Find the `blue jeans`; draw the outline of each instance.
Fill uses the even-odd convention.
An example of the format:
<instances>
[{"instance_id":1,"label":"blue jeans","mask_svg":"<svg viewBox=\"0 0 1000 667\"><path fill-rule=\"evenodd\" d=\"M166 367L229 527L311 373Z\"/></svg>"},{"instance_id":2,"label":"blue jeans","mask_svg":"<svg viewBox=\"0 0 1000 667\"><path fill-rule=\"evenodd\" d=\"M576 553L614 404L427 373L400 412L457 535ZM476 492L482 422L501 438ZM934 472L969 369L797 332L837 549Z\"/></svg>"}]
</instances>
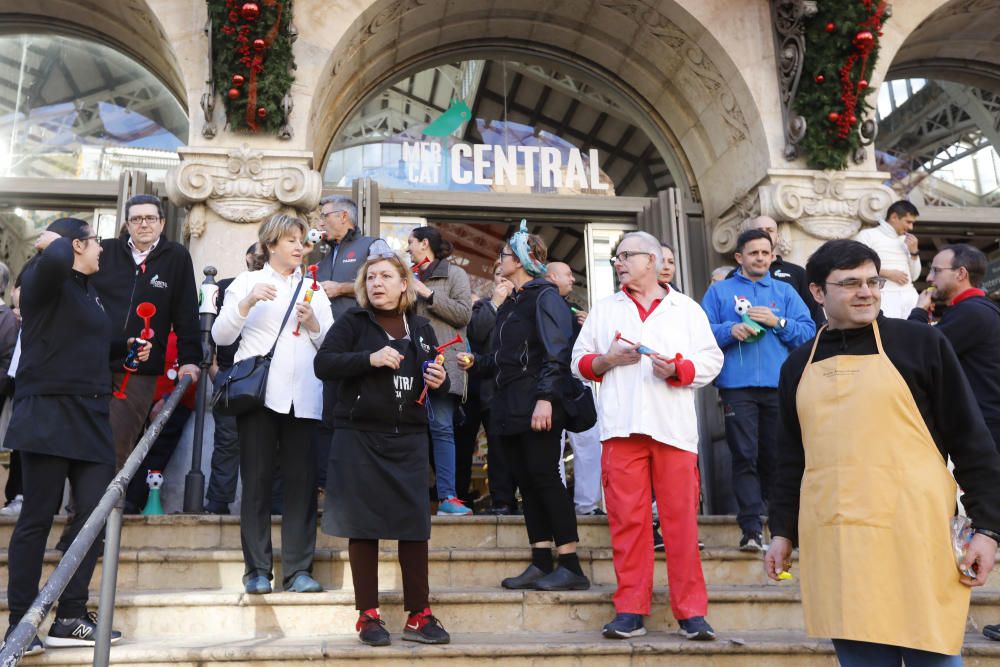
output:
<instances>
[{"instance_id":1,"label":"blue jeans","mask_svg":"<svg viewBox=\"0 0 1000 667\"><path fill-rule=\"evenodd\" d=\"M842 667L899 667L902 663L909 667L962 667L962 655L948 655L889 645L841 639L832 639L838 660Z\"/></svg>"},{"instance_id":2,"label":"blue jeans","mask_svg":"<svg viewBox=\"0 0 1000 667\"><path fill-rule=\"evenodd\" d=\"M429 427L435 467L437 494L439 501L456 496L456 448L453 422L457 399L455 395L447 395L430 397L434 418Z\"/></svg>"},{"instance_id":3,"label":"blue jeans","mask_svg":"<svg viewBox=\"0 0 1000 667\"><path fill-rule=\"evenodd\" d=\"M732 459L732 471L733 489L737 503L737 521L743 532L753 534L762 532L761 516L766 514L766 503L773 480L776 463L776 448L778 421L778 398L776 389L766 388L720 389L720 396L724 404L725 432Z\"/></svg>"}]
</instances>

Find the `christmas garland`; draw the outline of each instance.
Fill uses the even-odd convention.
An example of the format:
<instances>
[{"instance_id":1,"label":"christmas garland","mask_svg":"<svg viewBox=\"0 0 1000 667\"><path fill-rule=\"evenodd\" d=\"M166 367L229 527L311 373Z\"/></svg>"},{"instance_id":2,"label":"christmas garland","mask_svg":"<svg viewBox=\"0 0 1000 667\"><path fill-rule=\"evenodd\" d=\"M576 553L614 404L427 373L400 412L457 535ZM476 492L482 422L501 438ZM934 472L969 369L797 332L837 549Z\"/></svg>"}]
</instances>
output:
<instances>
[{"instance_id":1,"label":"christmas garland","mask_svg":"<svg viewBox=\"0 0 1000 667\"><path fill-rule=\"evenodd\" d=\"M229 125L234 130L275 133L286 121L283 100L289 92L294 78L291 71L295 68L289 29L292 12L292 0L261 0L257 3L240 0L208 0L208 11L212 27L212 54L213 78L216 89L221 92Z\"/></svg>"},{"instance_id":2,"label":"christmas garland","mask_svg":"<svg viewBox=\"0 0 1000 667\"><path fill-rule=\"evenodd\" d=\"M822 169L844 169L849 159L863 144L858 130L863 117L874 108L865 99L872 93L869 80L878 55L882 26L890 13L884 0L820 0L817 13L805 22L805 52L802 75L794 105L795 112L806 120L806 132L799 144L811 168Z\"/></svg>"}]
</instances>

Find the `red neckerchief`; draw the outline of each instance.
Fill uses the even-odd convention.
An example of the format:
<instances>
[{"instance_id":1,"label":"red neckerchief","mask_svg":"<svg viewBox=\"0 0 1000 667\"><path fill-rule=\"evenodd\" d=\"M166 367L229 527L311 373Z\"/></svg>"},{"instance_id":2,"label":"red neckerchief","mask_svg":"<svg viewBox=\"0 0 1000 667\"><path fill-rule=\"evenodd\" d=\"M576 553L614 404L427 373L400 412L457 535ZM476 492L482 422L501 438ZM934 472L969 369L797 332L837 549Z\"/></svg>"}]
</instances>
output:
<instances>
[{"instance_id":1,"label":"red neckerchief","mask_svg":"<svg viewBox=\"0 0 1000 667\"><path fill-rule=\"evenodd\" d=\"M653 312L666 296L653 300L648 310L626 289L622 290L633 302L637 307L641 321L645 322L649 315ZM669 294L669 286L663 286L667 290L667 294Z\"/></svg>"},{"instance_id":2,"label":"red neckerchief","mask_svg":"<svg viewBox=\"0 0 1000 667\"><path fill-rule=\"evenodd\" d=\"M969 288L954 297L950 304L953 305L970 298L978 296L985 296L984 290L976 288Z\"/></svg>"}]
</instances>

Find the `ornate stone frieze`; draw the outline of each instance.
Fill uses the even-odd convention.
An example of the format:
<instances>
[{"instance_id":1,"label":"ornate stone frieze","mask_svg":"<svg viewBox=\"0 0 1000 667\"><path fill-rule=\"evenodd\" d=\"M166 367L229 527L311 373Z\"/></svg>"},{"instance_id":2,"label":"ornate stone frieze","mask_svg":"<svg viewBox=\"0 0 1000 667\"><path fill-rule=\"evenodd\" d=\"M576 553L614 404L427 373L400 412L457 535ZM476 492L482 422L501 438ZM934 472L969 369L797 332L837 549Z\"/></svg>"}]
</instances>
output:
<instances>
[{"instance_id":1,"label":"ornate stone frieze","mask_svg":"<svg viewBox=\"0 0 1000 667\"><path fill-rule=\"evenodd\" d=\"M775 169L769 171L767 177L723 215L713 229L712 238L715 249L722 254L731 252L743 223L753 215L767 215L780 222L793 223L810 236L822 240L849 238L856 234L863 225L875 225L895 198L893 191L883 183L888 175L878 172L824 171L797 169Z\"/></svg>"},{"instance_id":2,"label":"ornate stone frieze","mask_svg":"<svg viewBox=\"0 0 1000 667\"><path fill-rule=\"evenodd\" d=\"M204 148L180 148L181 163L168 172L165 183L168 196L176 205L204 204L221 218L235 223L256 223L286 207L307 211L316 207L321 193L322 176L312 168L312 153L292 151L269 151L253 149L245 144L238 149ZM205 228L204 212L193 210L188 221L189 233L196 238L200 237Z\"/></svg>"},{"instance_id":3,"label":"ornate stone frieze","mask_svg":"<svg viewBox=\"0 0 1000 667\"><path fill-rule=\"evenodd\" d=\"M775 43L777 71L781 96L781 102L785 140L784 157L791 160L798 156L797 144L804 137L806 130L806 121L802 116L794 113L793 107L801 75L806 48L804 19L817 14L817 5L815 0L771 0L771 9Z\"/></svg>"}]
</instances>

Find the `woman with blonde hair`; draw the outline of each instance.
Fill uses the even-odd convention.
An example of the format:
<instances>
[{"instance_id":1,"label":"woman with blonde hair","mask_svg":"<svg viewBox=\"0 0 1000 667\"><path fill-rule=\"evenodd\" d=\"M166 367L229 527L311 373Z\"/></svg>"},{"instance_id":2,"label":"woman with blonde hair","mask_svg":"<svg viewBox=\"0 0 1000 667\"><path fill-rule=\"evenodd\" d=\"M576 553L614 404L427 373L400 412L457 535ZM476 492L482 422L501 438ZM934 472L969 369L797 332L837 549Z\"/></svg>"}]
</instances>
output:
<instances>
[{"instance_id":1,"label":"woman with blonde hair","mask_svg":"<svg viewBox=\"0 0 1000 667\"><path fill-rule=\"evenodd\" d=\"M315 470L313 466L310 443L322 410L322 385L313 373L312 362L333 321L326 293L318 289L307 304L302 267L307 226L300 218L279 214L260 225L258 249L266 262L261 269L244 272L235 278L226 291L223 307L211 331L217 345L229 345L241 338L234 362L273 352L266 389L264 406L236 416L240 443L240 472L244 487L241 505L241 536L245 565L244 583L247 594L262 594L271 592L272 558L270 509L273 472L278 465L285 480L282 527L282 561L283 589L295 592L321 592L322 586L311 576L316 535Z\"/></svg>"},{"instance_id":2,"label":"woman with blonde hair","mask_svg":"<svg viewBox=\"0 0 1000 667\"><path fill-rule=\"evenodd\" d=\"M338 380L338 394L333 416L334 433L330 454L322 530L328 534L349 538L349 554L357 608L360 613L356 628L363 643L379 647L391 643L378 609L378 540L397 540L403 583L404 607L409 613L402 639L435 644L449 643L450 637L429 609L428 542L430 535L429 500L426 487L429 470L428 414L447 394L449 387L444 367L436 362L438 340L428 319L415 314L411 307L416 298L412 275L405 261L380 238L371 245L368 258L359 271L354 287L359 306L350 309L336 321L314 361L315 374L322 380Z\"/></svg>"}]
</instances>

